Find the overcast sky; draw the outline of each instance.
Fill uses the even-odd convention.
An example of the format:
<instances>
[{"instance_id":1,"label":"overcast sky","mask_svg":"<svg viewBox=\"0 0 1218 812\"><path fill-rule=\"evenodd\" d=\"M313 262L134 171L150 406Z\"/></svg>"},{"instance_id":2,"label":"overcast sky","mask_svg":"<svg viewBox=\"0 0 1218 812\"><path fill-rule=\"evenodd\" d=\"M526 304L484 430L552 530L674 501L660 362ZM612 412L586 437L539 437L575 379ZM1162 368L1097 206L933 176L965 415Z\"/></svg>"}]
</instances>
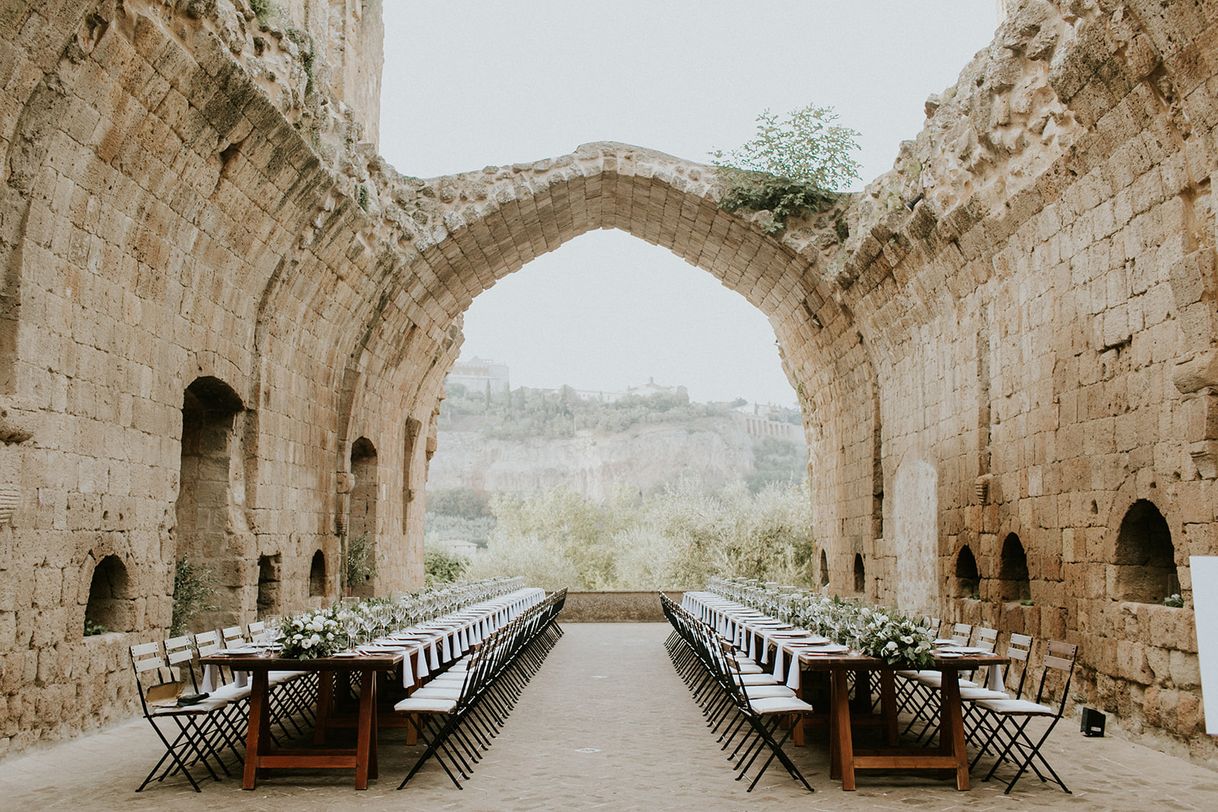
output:
<instances>
[{"instance_id":1,"label":"overcast sky","mask_svg":"<svg viewBox=\"0 0 1218 812\"><path fill-rule=\"evenodd\" d=\"M922 126L924 98L951 86L968 60L991 40L997 20L996 0L832 0L776 2L712 0L636 0L598 3L551 0L508 2L385 0L385 59L381 119L381 152L401 173L426 177L566 154L583 142L620 140L702 162L713 148L731 149L751 137L756 114L767 108L781 113L812 102L837 108L843 123L860 131L862 177L865 182L890 168L901 140L913 137ZM695 400L734 398L794 404L795 395L781 370L772 329L762 314L711 276L664 250L617 231L596 231L541 257L477 298L466 314L464 353L507 362L515 385L618 389L647 380L686 384Z\"/></svg>"}]
</instances>

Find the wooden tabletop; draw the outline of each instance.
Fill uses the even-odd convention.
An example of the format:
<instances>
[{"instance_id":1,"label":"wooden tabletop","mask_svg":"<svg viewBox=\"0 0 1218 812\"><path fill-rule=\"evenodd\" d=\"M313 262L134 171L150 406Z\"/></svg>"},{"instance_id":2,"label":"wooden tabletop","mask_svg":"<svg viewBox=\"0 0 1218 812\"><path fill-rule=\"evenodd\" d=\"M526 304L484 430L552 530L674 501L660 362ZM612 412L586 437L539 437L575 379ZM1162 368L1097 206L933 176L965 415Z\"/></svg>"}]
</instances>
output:
<instances>
[{"instance_id":1,"label":"wooden tabletop","mask_svg":"<svg viewBox=\"0 0 1218 812\"><path fill-rule=\"evenodd\" d=\"M300 659L258 654L217 654L201 657L198 661L204 665L218 665L242 671L272 670L295 671L307 671L386 670L395 668L402 663L406 652L402 651L387 651L373 654L362 654L352 657L333 657Z\"/></svg>"},{"instance_id":2,"label":"wooden tabletop","mask_svg":"<svg viewBox=\"0 0 1218 812\"><path fill-rule=\"evenodd\" d=\"M832 655L804 655L797 653L802 667L811 670L843 668L858 670L907 670L909 666L898 666L890 665L880 658L858 653L847 653ZM985 666L1007 664L1010 658L988 653L986 654L966 654L956 657L945 657L933 655L933 664L928 667L932 670L970 670Z\"/></svg>"}]
</instances>

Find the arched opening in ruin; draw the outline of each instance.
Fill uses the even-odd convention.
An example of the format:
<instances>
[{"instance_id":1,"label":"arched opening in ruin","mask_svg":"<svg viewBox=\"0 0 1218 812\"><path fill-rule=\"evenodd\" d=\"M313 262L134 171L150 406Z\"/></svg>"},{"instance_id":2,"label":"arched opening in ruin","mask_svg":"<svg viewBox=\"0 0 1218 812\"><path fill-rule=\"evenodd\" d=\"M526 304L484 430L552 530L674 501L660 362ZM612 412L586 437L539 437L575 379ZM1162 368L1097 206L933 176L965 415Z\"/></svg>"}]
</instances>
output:
<instances>
[{"instance_id":1,"label":"arched opening in ruin","mask_svg":"<svg viewBox=\"0 0 1218 812\"><path fill-rule=\"evenodd\" d=\"M272 555L263 555L258 558L257 614L260 617L278 614L281 595L280 591L281 555L277 553Z\"/></svg>"},{"instance_id":2,"label":"arched opening in ruin","mask_svg":"<svg viewBox=\"0 0 1218 812\"><path fill-rule=\"evenodd\" d=\"M966 544L961 549L956 557L954 574L953 593L956 597L965 598L979 598L980 577L977 563L971 548Z\"/></svg>"},{"instance_id":3,"label":"arched opening in ruin","mask_svg":"<svg viewBox=\"0 0 1218 812\"><path fill-rule=\"evenodd\" d=\"M861 595L865 593L866 587L865 565L863 557L861 553L856 553L853 564L853 589L855 593Z\"/></svg>"},{"instance_id":4,"label":"arched opening in ruin","mask_svg":"<svg viewBox=\"0 0 1218 812\"><path fill-rule=\"evenodd\" d=\"M1000 596L1002 600L1010 602L1019 601L1027 601L1031 599L1030 579L1026 553L1018 534L1010 533L1005 538L1001 549L999 575Z\"/></svg>"},{"instance_id":5,"label":"arched opening in ruin","mask_svg":"<svg viewBox=\"0 0 1218 812\"><path fill-rule=\"evenodd\" d=\"M376 448L368 438L360 437L352 444L350 462L354 483L350 495L347 528L345 575L347 589L354 595L364 596L371 595L377 557L377 512L379 493L379 474Z\"/></svg>"},{"instance_id":6,"label":"arched opening in ruin","mask_svg":"<svg viewBox=\"0 0 1218 812\"><path fill-rule=\"evenodd\" d=\"M788 510L800 519L775 528L775 548L805 530L789 571L779 571L780 554L740 555L745 575L813 587L818 576L809 500L800 484L807 475L807 446L798 398L775 344L775 325L758 306L704 272L673 261L670 253L626 235L597 232L572 239L475 299L462 318L463 354L447 378L437 424L438 450L428 469L427 547L447 547L474 561L475 573L488 575L555 563L540 575L571 572L556 564L569 561L582 589L692 588L704 566L677 566L678 528L660 518L665 490L706 501L695 532L708 541L689 555L713 558L712 544L730 545L729 536L752 522L765 522L764 493L773 495L769 516ZM484 531L484 514L473 515L473 496L506 493L535 504L559 488L573 492L562 508L571 516L599 513L612 517L604 540L579 547L596 551L580 556L572 542L527 559L510 557L507 542ZM513 506L497 499L494 520L500 528L520 528L509 513ZM748 522L727 519L737 507ZM546 325L544 330L520 330L520 324ZM541 544L559 533L536 532ZM646 545L625 544L627 537L648 541ZM606 571L584 580L593 567Z\"/></svg>"},{"instance_id":7,"label":"arched opening in ruin","mask_svg":"<svg viewBox=\"0 0 1218 812\"><path fill-rule=\"evenodd\" d=\"M309 597L324 597L327 593L327 575L325 554L319 549L312 557L309 574Z\"/></svg>"},{"instance_id":8,"label":"arched opening in ruin","mask_svg":"<svg viewBox=\"0 0 1218 812\"><path fill-rule=\"evenodd\" d=\"M210 570L218 585L212 602L219 617L227 621L237 620L241 612L242 564L239 551L232 548L230 513L233 501L233 472L237 441L235 426L236 415L244 408L241 399L229 385L214 377L207 376L196 379L185 389L183 397L179 491L175 505L176 523L177 560L187 559L196 565Z\"/></svg>"},{"instance_id":9,"label":"arched opening in ruin","mask_svg":"<svg viewBox=\"0 0 1218 812\"><path fill-rule=\"evenodd\" d=\"M1157 507L1149 500L1136 500L1124 515L1118 531L1114 564L1116 568L1116 599L1144 603L1162 603L1166 597L1180 593L1180 587L1171 532L1166 520Z\"/></svg>"},{"instance_id":10,"label":"arched opening in ruin","mask_svg":"<svg viewBox=\"0 0 1218 812\"><path fill-rule=\"evenodd\" d=\"M819 582L822 587L829 586L829 570L826 550L822 549L820 552L819 563Z\"/></svg>"},{"instance_id":11,"label":"arched opening in ruin","mask_svg":"<svg viewBox=\"0 0 1218 812\"><path fill-rule=\"evenodd\" d=\"M130 631L135 628L134 603L131 593L127 568L118 556L112 554L102 558L92 569L84 619L84 632L86 636L105 633ZM93 564L94 558L90 555L87 564Z\"/></svg>"}]
</instances>

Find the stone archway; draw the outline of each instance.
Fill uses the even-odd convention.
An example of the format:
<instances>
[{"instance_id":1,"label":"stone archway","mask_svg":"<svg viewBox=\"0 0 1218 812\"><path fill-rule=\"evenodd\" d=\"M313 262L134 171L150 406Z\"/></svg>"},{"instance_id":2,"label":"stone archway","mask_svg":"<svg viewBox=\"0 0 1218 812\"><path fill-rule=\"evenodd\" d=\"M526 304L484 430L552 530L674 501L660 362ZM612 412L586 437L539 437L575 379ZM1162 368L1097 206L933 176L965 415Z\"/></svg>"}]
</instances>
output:
<instances>
[{"instance_id":1,"label":"stone archway","mask_svg":"<svg viewBox=\"0 0 1218 812\"><path fill-rule=\"evenodd\" d=\"M817 215L777 238L764 233L764 215L730 214L718 208L721 189L713 168L628 144L606 142L583 145L572 154L533 163L488 169L425 182L433 194L418 196L402 211L424 226L412 244L419 254L385 284L389 286L363 328L365 337L348 362L347 379L358 380L349 399L351 415L367 410L366 403L385 403L422 421L424 427L399 434L404 446L412 445L411 435L434 430L431 419L446 374L460 352L462 315L478 294L534 259L591 230L613 228L665 248L718 279L763 312L773 326L787 374L801 395L805 412L819 409L823 421L845 426L859 438L846 449L827 449L818 459L821 472L844 471L834 481L846 481L843 458L858 451L873 461L869 476L880 476L878 386L865 342L849 342L850 357L818 363L818 347L851 326L851 317L833 301L823 246L836 240L836 210ZM845 501L835 513L847 519L854 546L870 547L882 482L867 485L877 498L864 506ZM402 492L415 491L425 475L426 459L410 454L400 477ZM422 513L405 499L399 518L407 538L421 532L412 516ZM850 367L849 375L837 380L831 397L812 378L836 378L836 363ZM827 521L818 534L836 550L841 524ZM415 366L408 381L396 374L416 358L429 359L426 368ZM869 403L873 407L861 417L841 400ZM840 316L828 327L812 314L838 311Z\"/></svg>"}]
</instances>

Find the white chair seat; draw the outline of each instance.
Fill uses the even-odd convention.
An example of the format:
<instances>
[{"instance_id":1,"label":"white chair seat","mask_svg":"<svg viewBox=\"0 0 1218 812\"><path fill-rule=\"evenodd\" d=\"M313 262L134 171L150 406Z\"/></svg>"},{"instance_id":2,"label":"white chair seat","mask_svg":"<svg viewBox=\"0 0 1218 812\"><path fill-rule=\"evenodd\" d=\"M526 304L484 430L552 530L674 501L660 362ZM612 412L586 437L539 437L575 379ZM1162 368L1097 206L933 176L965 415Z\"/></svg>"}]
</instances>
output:
<instances>
[{"instance_id":1,"label":"white chair seat","mask_svg":"<svg viewBox=\"0 0 1218 812\"><path fill-rule=\"evenodd\" d=\"M206 714L230 704L228 700L210 698L190 705L180 706L175 704L155 705L149 705L149 715L198 714Z\"/></svg>"},{"instance_id":2,"label":"white chair seat","mask_svg":"<svg viewBox=\"0 0 1218 812\"><path fill-rule=\"evenodd\" d=\"M270 671L268 674L268 684L272 686L280 685L306 676L308 672L298 671Z\"/></svg>"},{"instance_id":3,"label":"white chair seat","mask_svg":"<svg viewBox=\"0 0 1218 812\"><path fill-rule=\"evenodd\" d=\"M1011 699L1010 695L1000 691L995 691L983 688L965 687L962 686L960 693L962 700L976 702L983 700L1007 700Z\"/></svg>"},{"instance_id":4,"label":"white chair seat","mask_svg":"<svg viewBox=\"0 0 1218 812\"><path fill-rule=\"evenodd\" d=\"M746 686L744 689L747 696L751 699L756 699L780 697L793 697L796 695L795 691L783 685L759 685L757 686Z\"/></svg>"},{"instance_id":5,"label":"white chair seat","mask_svg":"<svg viewBox=\"0 0 1218 812\"><path fill-rule=\"evenodd\" d=\"M1006 715L1022 715L1055 716L1057 712L1046 706L1025 700L1009 699L1001 700L982 700L977 702L978 706L993 712Z\"/></svg>"},{"instance_id":6,"label":"white chair seat","mask_svg":"<svg viewBox=\"0 0 1218 812\"><path fill-rule=\"evenodd\" d=\"M417 698L412 696L398 702L394 707L394 711L410 713L449 713L456 708L456 700L437 698Z\"/></svg>"},{"instance_id":7,"label":"white chair seat","mask_svg":"<svg viewBox=\"0 0 1218 812\"><path fill-rule=\"evenodd\" d=\"M462 686L439 686L430 684L413 692L411 696L429 697L442 696L457 699L461 694L462 690Z\"/></svg>"},{"instance_id":8,"label":"white chair seat","mask_svg":"<svg viewBox=\"0 0 1218 812\"><path fill-rule=\"evenodd\" d=\"M938 671L918 671L913 678L918 682L929 687L939 687L942 683L942 673ZM962 688L967 687L978 687L975 682L965 679L959 679L959 684Z\"/></svg>"},{"instance_id":9,"label":"white chair seat","mask_svg":"<svg viewBox=\"0 0 1218 812\"><path fill-rule=\"evenodd\" d=\"M252 689L248 686L241 686L236 683L230 683L210 692L207 701L233 702L242 700L249 696Z\"/></svg>"},{"instance_id":10,"label":"white chair seat","mask_svg":"<svg viewBox=\"0 0 1218 812\"><path fill-rule=\"evenodd\" d=\"M747 686L766 685L773 685L780 684L780 680L767 673L762 673L758 674L741 674L736 677L739 684Z\"/></svg>"},{"instance_id":11,"label":"white chair seat","mask_svg":"<svg viewBox=\"0 0 1218 812\"><path fill-rule=\"evenodd\" d=\"M754 711L760 714L791 713L800 712L813 712L812 706L796 697L775 697L755 700L750 700L749 704Z\"/></svg>"}]
</instances>

